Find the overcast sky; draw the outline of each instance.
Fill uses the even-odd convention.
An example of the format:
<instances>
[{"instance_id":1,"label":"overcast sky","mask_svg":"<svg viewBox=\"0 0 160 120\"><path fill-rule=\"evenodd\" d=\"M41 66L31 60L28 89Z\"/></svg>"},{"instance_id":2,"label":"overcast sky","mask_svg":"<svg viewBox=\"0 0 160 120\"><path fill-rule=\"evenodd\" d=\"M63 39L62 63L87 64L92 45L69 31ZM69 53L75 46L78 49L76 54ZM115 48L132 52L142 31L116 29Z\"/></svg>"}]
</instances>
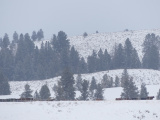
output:
<instances>
[{"instance_id":1,"label":"overcast sky","mask_svg":"<svg viewBox=\"0 0 160 120\"><path fill-rule=\"evenodd\" d=\"M46 39L50 39L52 36L52 34L57 34L58 31L63 30L68 36L79 35L83 34L85 32L89 33L93 33L97 30L100 32L110 32L123 31L124 29L135 30L160 28L160 0L0 0L0 37L4 37L4 33L8 33L11 40L14 31L17 31L18 34L23 33L27 33L31 34L33 30L37 31L42 28Z\"/></svg>"}]
</instances>

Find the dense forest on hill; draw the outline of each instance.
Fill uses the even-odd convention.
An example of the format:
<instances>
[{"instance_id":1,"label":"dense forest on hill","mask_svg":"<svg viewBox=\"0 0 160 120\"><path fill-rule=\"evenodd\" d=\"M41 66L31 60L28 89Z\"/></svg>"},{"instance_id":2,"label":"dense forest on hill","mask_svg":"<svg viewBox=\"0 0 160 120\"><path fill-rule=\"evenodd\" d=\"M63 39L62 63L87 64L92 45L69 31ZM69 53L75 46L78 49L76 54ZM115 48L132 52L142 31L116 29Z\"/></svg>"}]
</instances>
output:
<instances>
[{"instance_id":1,"label":"dense forest on hill","mask_svg":"<svg viewBox=\"0 0 160 120\"><path fill-rule=\"evenodd\" d=\"M38 32L34 31L31 36L28 33L19 35L15 32L12 39L9 39L9 37L6 33L0 40L0 48L1 46L0 55L0 68L10 81L11 80L19 81L45 79L50 78L61 75L62 71L66 68L70 69L73 74L91 73L101 71L115 69L134 69L138 68L155 69L159 69L159 37L154 34L147 34L144 41L143 48L144 57L140 62L138 54L136 50L132 45L129 39L130 38L126 39L124 46L120 44L116 46L113 54L109 54L106 47L104 51L100 48L98 52L93 51L92 55L88 56L87 61L82 57L80 57L78 51L74 47L70 45L69 39L67 39L67 34L61 30L57 35L54 34L50 42L43 42L44 37L42 28ZM34 43L36 41L41 41L42 43L40 48L36 47Z\"/></svg>"}]
</instances>

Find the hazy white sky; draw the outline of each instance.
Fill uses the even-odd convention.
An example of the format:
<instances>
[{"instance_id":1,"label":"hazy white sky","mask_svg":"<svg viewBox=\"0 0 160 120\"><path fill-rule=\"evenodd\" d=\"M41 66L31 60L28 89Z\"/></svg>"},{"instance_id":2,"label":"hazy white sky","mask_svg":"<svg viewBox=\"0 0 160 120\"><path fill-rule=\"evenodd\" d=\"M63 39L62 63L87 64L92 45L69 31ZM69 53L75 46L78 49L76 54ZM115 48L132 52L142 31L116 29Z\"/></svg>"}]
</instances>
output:
<instances>
[{"instance_id":1,"label":"hazy white sky","mask_svg":"<svg viewBox=\"0 0 160 120\"><path fill-rule=\"evenodd\" d=\"M8 33L11 40L14 31L17 31L18 34L23 33L27 33L31 34L33 30L37 31L41 28L44 30L45 38L50 39L52 36L52 34L57 34L58 31L62 30L68 34L68 36L79 35L83 34L85 32L89 33L93 33L97 30L100 32L111 32L122 31L127 28L131 30L149 29L160 28L160 14L159 16L160 8L160 0L0 0L0 37L4 37L4 33Z\"/></svg>"}]
</instances>

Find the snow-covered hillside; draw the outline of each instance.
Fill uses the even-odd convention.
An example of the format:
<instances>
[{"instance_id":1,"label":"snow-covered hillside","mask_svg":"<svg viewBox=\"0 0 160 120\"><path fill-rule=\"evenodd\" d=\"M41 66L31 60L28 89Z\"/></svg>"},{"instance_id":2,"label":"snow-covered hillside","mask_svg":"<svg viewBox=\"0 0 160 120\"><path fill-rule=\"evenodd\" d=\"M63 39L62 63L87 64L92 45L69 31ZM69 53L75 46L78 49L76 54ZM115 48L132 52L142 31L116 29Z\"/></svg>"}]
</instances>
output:
<instances>
[{"instance_id":1,"label":"snow-covered hillside","mask_svg":"<svg viewBox=\"0 0 160 120\"><path fill-rule=\"evenodd\" d=\"M146 35L149 34L153 33L160 36L160 29L155 29L151 30L147 30L131 31L133 30L120 32L102 33L98 33L90 34L86 37L84 39L83 35L77 36L72 36L67 38L70 40L70 45L75 47L75 49L79 52L80 56L85 58L86 60L88 56L91 55L93 50L94 50L97 52L98 52L100 48L104 51L106 48L110 54L112 54L114 50L115 45L118 45L120 42L123 46L124 44L126 39L129 38L133 46L137 51L140 58L140 60L141 60L143 56L142 49L142 45ZM39 49L41 46L42 41L36 41L35 44ZM43 40L43 44L44 43L47 41L51 41L49 40Z\"/></svg>"},{"instance_id":2,"label":"snow-covered hillside","mask_svg":"<svg viewBox=\"0 0 160 120\"><path fill-rule=\"evenodd\" d=\"M128 71L129 75L133 77L135 82L138 87L140 87L141 83L143 83L147 84L148 92L149 90L149 95L154 96L156 96L158 91L159 88L160 90L160 71L155 70L139 69L131 69L129 70ZM60 77L54 77L56 78L46 79L48 80L26 81L11 81L10 83L11 91L12 91L11 95L7 96L0 96L0 98L4 98L8 97L11 98L15 98L13 97L19 98L21 93L24 91L24 86L27 82L28 83L33 91L33 94L36 90L39 91L42 85L47 83L51 92L51 93L54 98L54 93L52 89L55 83L56 85L57 83L57 81L60 80ZM92 77L94 76L97 82L101 82L103 75L106 74L111 77L113 77L113 81L117 75L120 79L123 71L124 70L111 70L109 71L104 71L95 73L87 74L82 74L82 79L87 79L85 80L91 81ZM120 87L116 88L109 88L105 90L104 95L106 100L113 100L117 97L120 97L121 91L122 93L122 88ZM75 75L74 74L75 80L77 75Z\"/></svg>"},{"instance_id":3,"label":"snow-covered hillside","mask_svg":"<svg viewBox=\"0 0 160 120\"><path fill-rule=\"evenodd\" d=\"M114 49L114 46L119 44L120 42L123 46L124 44L126 39L129 38L133 46L138 52L140 58L141 60L143 56L142 49L142 45L146 35L149 33L153 33L157 35L160 35L160 29L156 29L152 30L148 30L130 31L121 32L105 33L98 33L90 34L86 37L85 38L82 36L77 36L69 37L71 46L75 45L74 46L75 48L79 53L82 56L86 59L88 55L91 55L93 50L99 51L100 47L104 52L104 49L107 49L109 53L112 53Z\"/></svg>"},{"instance_id":4,"label":"snow-covered hillside","mask_svg":"<svg viewBox=\"0 0 160 120\"><path fill-rule=\"evenodd\" d=\"M53 101L55 102L28 102L8 103L0 103L0 111L1 115L0 116L0 120L160 120L160 101L63 101L59 102Z\"/></svg>"}]
</instances>

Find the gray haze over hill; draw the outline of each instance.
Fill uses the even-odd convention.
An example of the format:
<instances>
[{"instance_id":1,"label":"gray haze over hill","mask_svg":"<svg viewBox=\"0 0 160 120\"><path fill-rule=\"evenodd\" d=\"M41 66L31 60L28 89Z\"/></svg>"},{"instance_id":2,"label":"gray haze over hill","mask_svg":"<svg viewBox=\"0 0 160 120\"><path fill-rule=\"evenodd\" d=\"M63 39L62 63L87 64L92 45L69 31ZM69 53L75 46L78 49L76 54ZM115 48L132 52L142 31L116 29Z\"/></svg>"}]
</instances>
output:
<instances>
[{"instance_id":1,"label":"gray haze over hill","mask_svg":"<svg viewBox=\"0 0 160 120\"><path fill-rule=\"evenodd\" d=\"M93 33L97 30L100 32L107 32L122 31L127 28L133 30L147 29L160 28L160 17L158 14L160 10L160 0L93 0L56 0L58 1L52 0L0 0L0 13L1 17L0 22L0 37L4 36L4 33L8 33L11 38L14 31L17 31L17 33L24 33L28 32L31 34L33 30L37 31L41 28L43 29L46 39L50 39L53 33L56 33L61 30L65 31L69 35L67 36L80 35L85 31L88 33Z\"/></svg>"}]
</instances>

